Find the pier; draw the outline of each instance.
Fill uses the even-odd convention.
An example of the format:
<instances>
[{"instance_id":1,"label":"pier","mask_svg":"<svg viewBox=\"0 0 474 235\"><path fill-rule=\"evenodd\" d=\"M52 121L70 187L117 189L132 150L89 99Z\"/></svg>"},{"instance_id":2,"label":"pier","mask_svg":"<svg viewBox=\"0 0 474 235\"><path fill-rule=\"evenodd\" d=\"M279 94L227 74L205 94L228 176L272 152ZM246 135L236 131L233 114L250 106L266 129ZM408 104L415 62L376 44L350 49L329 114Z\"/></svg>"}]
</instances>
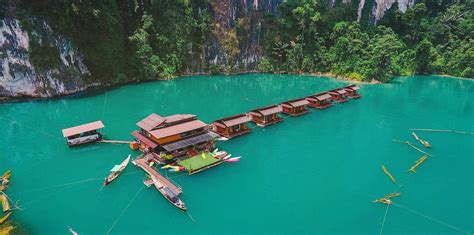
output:
<instances>
[{"instance_id":1,"label":"pier","mask_svg":"<svg viewBox=\"0 0 474 235\"><path fill-rule=\"evenodd\" d=\"M178 195L182 193L182 189L174 184L166 178L160 174L154 169L148 165L148 162L146 158L141 158L132 161L133 164L142 168L145 172L151 176L151 178L155 181L154 183L163 185L170 189L174 194Z\"/></svg>"},{"instance_id":2,"label":"pier","mask_svg":"<svg viewBox=\"0 0 474 235\"><path fill-rule=\"evenodd\" d=\"M96 142L101 143L117 144L130 144L133 142L131 141L114 140L107 140L103 139Z\"/></svg>"}]
</instances>

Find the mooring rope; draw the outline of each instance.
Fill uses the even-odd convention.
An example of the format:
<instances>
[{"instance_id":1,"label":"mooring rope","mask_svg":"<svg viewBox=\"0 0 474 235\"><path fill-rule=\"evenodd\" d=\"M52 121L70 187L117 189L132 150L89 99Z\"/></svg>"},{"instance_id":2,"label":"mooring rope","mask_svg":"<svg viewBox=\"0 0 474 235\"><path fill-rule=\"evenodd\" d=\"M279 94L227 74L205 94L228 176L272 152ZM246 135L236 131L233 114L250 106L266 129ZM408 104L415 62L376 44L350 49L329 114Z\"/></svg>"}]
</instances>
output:
<instances>
[{"instance_id":1,"label":"mooring rope","mask_svg":"<svg viewBox=\"0 0 474 235\"><path fill-rule=\"evenodd\" d=\"M186 212L188 216L191 220L194 224L195 222L195 221L191 215L189 211L186 211Z\"/></svg>"},{"instance_id":2,"label":"mooring rope","mask_svg":"<svg viewBox=\"0 0 474 235\"><path fill-rule=\"evenodd\" d=\"M383 231L387 216L390 205L389 203L386 208L385 214L382 222L380 231L379 235L382 235Z\"/></svg>"},{"instance_id":3,"label":"mooring rope","mask_svg":"<svg viewBox=\"0 0 474 235\"><path fill-rule=\"evenodd\" d=\"M106 234L108 235L112 230L119 220L135 199L140 193L143 190L144 186L145 185L142 185L135 195L132 198L127 205L122 211L120 214L109 229Z\"/></svg>"},{"instance_id":4,"label":"mooring rope","mask_svg":"<svg viewBox=\"0 0 474 235\"><path fill-rule=\"evenodd\" d=\"M409 130L416 131L435 132L446 132L460 134L467 134L474 135L474 132L459 131L455 130L450 130L434 129L427 129L415 128L413 128Z\"/></svg>"},{"instance_id":5,"label":"mooring rope","mask_svg":"<svg viewBox=\"0 0 474 235\"><path fill-rule=\"evenodd\" d=\"M397 142L401 143L406 144L418 151L424 154L433 157L431 156L435 156L433 155L428 153L418 148L412 144L408 141L402 141L394 139L391 139L395 142Z\"/></svg>"},{"instance_id":6,"label":"mooring rope","mask_svg":"<svg viewBox=\"0 0 474 235\"><path fill-rule=\"evenodd\" d=\"M0 118L8 121L12 123L17 124L26 128L34 131L48 136L51 137L55 138L59 140L61 140L63 139L58 136L56 136L51 134L38 129L30 127L30 126L23 124L15 120L4 117L5 116L0 116Z\"/></svg>"},{"instance_id":7,"label":"mooring rope","mask_svg":"<svg viewBox=\"0 0 474 235\"><path fill-rule=\"evenodd\" d=\"M472 233L465 231L459 228L447 223L434 218L421 213L412 209L408 208L396 203L392 202L392 204L396 206L406 210L410 212L435 222L453 229L465 234L471 235Z\"/></svg>"}]
</instances>

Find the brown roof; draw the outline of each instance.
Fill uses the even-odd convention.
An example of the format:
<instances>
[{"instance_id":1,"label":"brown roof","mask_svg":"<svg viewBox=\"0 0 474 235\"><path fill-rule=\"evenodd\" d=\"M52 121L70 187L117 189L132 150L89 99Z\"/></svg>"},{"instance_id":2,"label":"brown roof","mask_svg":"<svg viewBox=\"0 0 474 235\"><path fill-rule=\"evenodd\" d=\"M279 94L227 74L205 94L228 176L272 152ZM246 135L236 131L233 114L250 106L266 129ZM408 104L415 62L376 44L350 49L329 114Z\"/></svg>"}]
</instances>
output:
<instances>
[{"instance_id":1,"label":"brown roof","mask_svg":"<svg viewBox=\"0 0 474 235\"><path fill-rule=\"evenodd\" d=\"M348 92L346 90L342 89L337 89L333 91L336 92L340 94L345 94Z\"/></svg>"},{"instance_id":2,"label":"brown roof","mask_svg":"<svg viewBox=\"0 0 474 235\"><path fill-rule=\"evenodd\" d=\"M272 115L273 114L282 112L282 107L278 105L272 105L270 106L269 106L257 109L251 111L251 113L253 113L266 116L268 115Z\"/></svg>"},{"instance_id":3,"label":"brown roof","mask_svg":"<svg viewBox=\"0 0 474 235\"><path fill-rule=\"evenodd\" d=\"M138 126L143 129L147 131L149 131L153 129L162 124L165 120L166 119L160 116L155 113L152 113L144 119L137 123L135 124Z\"/></svg>"},{"instance_id":4,"label":"brown roof","mask_svg":"<svg viewBox=\"0 0 474 235\"><path fill-rule=\"evenodd\" d=\"M190 114L174 114L176 115L172 115L165 117L167 125L168 124L176 122L181 121L188 119L193 119L197 116L196 115Z\"/></svg>"},{"instance_id":5,"label":"brown roof","mask_svg":"<svg viewBox=\"0 0 474 235\"><path fill-rule=\"evenodd\" d=\"M315 96L315 98L321 101L331 98L331 96L329 94L325 93L323 94L322 94Z\"/></svg>"},{"instance_id":6,"label":"brown roof","mask_svg":"<svg viewBox=\"0 0 474 235\"><path fill-rule=\"evenodd\" d=\"M355 91L360 89L360 87L356 85L353 84L346 87L347 88Z\"/></svg>"},{"instance_id":7,"label":"brown roof","mask_svg":"<svg viewBox=\"0 0 474 235\"><path fill-rule=\"evenodd\" d=\"M158 139L190 131L197 129L202 128L209 125L199 120L193 120L188 122L182 123L175 125L154 130L150 131L150 134L154 136L154 137Z\"/></svg>"},{"instance_id":8,"label":"brown roof","mask_svg":"<svg viewBox=\"0 0 474 235\"><path fill-rule=\"evenodd\" d=\"M236 115L224 118L214 121L215 122L220 123L227 127L233 126L248 122L251 120L247 115L243 114L240 114Z\"/></svg>"},{"instance_id":9,"label":"brown roof","mask_svg":"<svg viewBox=\"0 0 474 235\"><path fill-rule=\"evenodd\" d=\"M97 122L93 122L77 126L69 128L63 129L62 132L64 137L68 137L86 132L99 129L104 128L104 124L100 121L95 121Z\"/></svg>"},{"instance_id":10,"label":"brown roof","mask_svg":"<svg viewBox=\"0 0 474 235\"><path fill-rule=\"evenodd\" d=\"M139 141L152 148L156 148L158 145L154 142L146 137L147 136L142 135L139 131L134 131L130 134L132 134L132 136L136 137Z\"/></svg>"},{"instance_id":11,"label":"brown roof","mask_svg":"<svg viewBox=\"0 0 474 235\"><path fill-rule=\"evenodd\" d=\"M284 102L281 104L287 104L293 107L297 107L302 106L309 104L309 103L306 99L302 98L304 99L297 99Z\"/></svg>"}]
</instances>

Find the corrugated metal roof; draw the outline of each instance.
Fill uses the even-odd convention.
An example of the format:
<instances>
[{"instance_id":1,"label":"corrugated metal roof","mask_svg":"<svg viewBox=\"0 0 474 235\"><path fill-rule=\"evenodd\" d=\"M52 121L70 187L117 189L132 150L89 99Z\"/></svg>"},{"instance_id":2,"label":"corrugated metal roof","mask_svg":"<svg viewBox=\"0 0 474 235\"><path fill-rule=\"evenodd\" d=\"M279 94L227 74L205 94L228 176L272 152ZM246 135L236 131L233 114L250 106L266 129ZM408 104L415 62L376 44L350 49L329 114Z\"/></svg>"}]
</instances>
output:
<instances>
[{"instance_id":1,"label":"corrugated metal roof","mask_svg":"<svg viewBox=\"0 0 474 235\"><path fill-rule=\"evenodd\" d=\"M63 129L62 132L64 137L68 137L86 132L99 129L104 128L104 124L100 121L96 121L94 122L93 122L77 126L69 128Z\"/></svg>"},{"instance_id":2,"label":"corrugated metal roof","mask_svg":"<svg viewBox=\"0 0 474 235\"><path fill-rule=\"evenodd\" d=\"M172 115L165 117L166 121L166 123L171 123L183 120L195 118L196 116L197 115L189 114L174 114L176 115Z\"/></svg>"},{"instance_id":3,"label":"corrugated metal roof","mask_svg":"<svg viewBox=\"0 0 474 235\"><path fill-rule=\"evenodd\" d=\"M326 94L319 95L315 97L317 99L321 101L331 98L331 96L329 94L325 93Z\"/></svg>"},{"instance_id":4,"label":"corrugated metal roof","mask_svg":"<svg viewBox=\"0 0 474 235\"><path fill-rule=\"evenodd\" d=\"M136 137L137 139L146 145L152 148L156 148L158 146L157 143L156 143L149 139L145 136L141 134L141 133L137 131L133 131L132 134L132 136Z\"/></svg>"},{"instance_id":5,"label":"corrugated metal roof","mask_svg":"<svg viewBox=\"0 0 474 235\"><path fill-rule=\"evenodd\" d=\"M153 129L162 124L165 120L166 119L155 113L153 113L151 114L136 124L138 126L143 129L147 131L149 131Z\"/></svg>"},{"instance_id":6,"label":"corrugated metal roof","mask_svg":"<svg viewBox=\"0 0 474 235\"><path fill-rule=\"evenodd\" d=\"M340 94L345 94L348 92L346 90L342 89L338 89L334 91Z\"/></svg>"},{"instance_id":7,"label":"corrugated metal roof","mask_svg":"<svg viewBox=\"0 0 474 235\"><path fill-rule=\"evenodd\" d=\"M161 146L166 150L169 151L172 151L180 149L200 143L208 141L215 137L214 136L214 135L207 133L205 133L200 135L182 140L172 143Z\"/></svg>"},{"instance_id":8,"label":"corrugated metal roof","mask_svg":"<svg viewBox=\"0 0 474 235\"><path fill-rule=\"evenodd\" d=\"M154 130L150 131L150 134L154 136L154 137L158 139L182 133L201 128L205 127L209 124L207 124L199 120L193 120L191 121L167 127Z\"/></svg>"},{"instance_id":9,"label":"corrugated metal roof","mask_svg":"<svg viewBox=\"0 0 474 235\"><path fill-rule=\"evenodd\" d=\"M224 125L227 127L233 126L248 122L251 120L247 115L243 114L239 114L237 115L236 115L224 118L214 121L214 122L223 124Z\"/></svg>"},{"instance_id":10,"label":"corrugated metal roof","mask_svg":"<svg viewBox=\"0 0 474 235\"><path fill-rule=\"evenodd\" d=\"M350 85L345 88L347 88L355 91L360 89L360 87L356 85Z\"/></svg>"}]
</instances>

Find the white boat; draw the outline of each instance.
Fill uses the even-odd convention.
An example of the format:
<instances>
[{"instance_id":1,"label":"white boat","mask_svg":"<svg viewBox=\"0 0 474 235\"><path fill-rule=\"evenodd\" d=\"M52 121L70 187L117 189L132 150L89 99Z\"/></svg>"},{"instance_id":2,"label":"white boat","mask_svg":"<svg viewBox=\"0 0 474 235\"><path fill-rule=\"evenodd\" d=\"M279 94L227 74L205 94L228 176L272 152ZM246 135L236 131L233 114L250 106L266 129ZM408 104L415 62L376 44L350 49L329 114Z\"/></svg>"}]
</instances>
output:
<instances>
[{"instance_id":1,"label":"white boat","mask_svg":"<svg viewBox=\"0 0 474 235\"><path fill-rule=\"evenodd\" d=\"M222 159L224 160L228 160L227 159L231 158L232 154L230 154L226 156Z\"/></svg>"},{"instance_id":2,"label":"white boat","mask_svg":"<svg viewBox=\"0 0 474 235\"><path fill-rule=\"evenodd\" d=\"M212 153L214 153L214 154L218 152L219 149L217 147L215 150L214 149Z\"/></svg>"},{"instance_id":3,"label":"white boat","mask_svg":"<svg viewBox=\"0 0 474 235\"><path fill-rule=\"evenodd\" d=\"M130 160L131 156L132 155L128 155L128 156L120 165L116 165L111 169L111 173L105 179L103 185L106 186L109 184L119 176L127 166Z\"/></svg>"}]
</instances>

